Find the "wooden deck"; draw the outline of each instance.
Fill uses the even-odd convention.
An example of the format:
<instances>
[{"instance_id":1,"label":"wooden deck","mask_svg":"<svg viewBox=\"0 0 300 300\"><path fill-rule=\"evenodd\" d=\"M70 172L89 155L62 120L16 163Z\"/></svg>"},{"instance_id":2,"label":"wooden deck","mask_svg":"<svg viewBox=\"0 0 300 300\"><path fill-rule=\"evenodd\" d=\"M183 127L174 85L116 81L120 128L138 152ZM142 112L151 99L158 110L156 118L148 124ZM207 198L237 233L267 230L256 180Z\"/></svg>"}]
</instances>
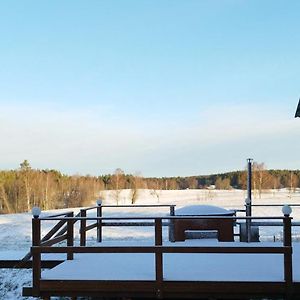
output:
<instances>
[{"instance_id":1,"label":"wooden deck","mask_svg":"<svg viewBox=\"0 0 300 300\"><path fill-rule=\"evenodd\" d=\"M260 219L281 220L284 228L284 243L279 246L270 246L248 244L244 246L240 244L209 246L189 246L173 244L163 244L162 237L162 228L163 220L172 220L180 217L140 218L105 218L101 217L87 218L86 211L79 217L55 217L56 221L68 224L64 234L41 243L41 222L53 220L53 218L33 218L33 246L31 250L33 257L33 285L23 289L23 296L30 296L41 297L48 299L52 296L62 296L79 297L77 296L124 298L151 298L168 299L172 298L191 299L242 299L247 299L261 297L288 299L300 299L300 274L298 279L293 270L293 249L291 241L291 220L290 216L271 218L266 217L260 218L251 216L251 220ZM224 262L224 278L199 277L175 279L169 276L167 255L195 255L199 256L208 255L237 255L254 259L264 255L268 257L278 257L275 266L279 266L275 277L240 278L230 279L230 273L239 272L239 264L228 266ZM92 247L86 246L86 231L96 227L100 236L102 223L109 219L110 221L117 220L154 220L155 236L155 244L151 246L106 246L102 244ZM111 271L118 272L117 259L114 271L113 263L109 264L112 270L108 269L106 265L100 263L102 277L98 275L87 278L80 277L84 269L78 265L78 256L87 270L92 270L88 261L84 262L84 258L93 254L99 258L109 254L115 257L124 255L124 261L127 254L136 257L142 254L152 256L153 265L149 268L150 276L127 277L123 278L108 275ZM41 272L41 253L66 253L69 260L48 272ZM76 221L80 222L80 246L74 246L74 225ZM68 242L66 247L53 247L58 242L64 239ZM142 269L144 264L148 265L147 261L141 261L131 267ZM264 266L258 265L258 275L260 267L270 271L270 275L274 275L270 268L272 264ZM225 217L234 220L241 219L246 220L250 217ZM180 273L180 264L177 268L173 261L173 269ZM87 226L87 221L96 221L91 225ZM201 217L201 219L208 219L211 217ZM197 266L195 261L191 264ZM183 217L187 219L195 217ZM78 277L74 276L78 273Z\"/></svg>"}]
</instances>

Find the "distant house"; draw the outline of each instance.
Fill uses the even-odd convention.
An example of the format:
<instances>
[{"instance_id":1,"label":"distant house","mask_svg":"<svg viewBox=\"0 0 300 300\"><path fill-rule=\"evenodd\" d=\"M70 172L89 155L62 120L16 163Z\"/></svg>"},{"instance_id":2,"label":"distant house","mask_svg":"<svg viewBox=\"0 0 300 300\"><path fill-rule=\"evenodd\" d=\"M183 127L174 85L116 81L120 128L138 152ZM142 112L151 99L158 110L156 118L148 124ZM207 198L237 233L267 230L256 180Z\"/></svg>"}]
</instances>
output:
<instances>
[{"instance_id":1,"label":"distant house","mask_svg":"<svg viewBox=\"0 0 300 300\"><path fill-rule=\"evenodd\" d=\"M215 185L211 185L206 188L210 190L215 190L216 188L216 186Z\"/></svg>"}]
</instances>

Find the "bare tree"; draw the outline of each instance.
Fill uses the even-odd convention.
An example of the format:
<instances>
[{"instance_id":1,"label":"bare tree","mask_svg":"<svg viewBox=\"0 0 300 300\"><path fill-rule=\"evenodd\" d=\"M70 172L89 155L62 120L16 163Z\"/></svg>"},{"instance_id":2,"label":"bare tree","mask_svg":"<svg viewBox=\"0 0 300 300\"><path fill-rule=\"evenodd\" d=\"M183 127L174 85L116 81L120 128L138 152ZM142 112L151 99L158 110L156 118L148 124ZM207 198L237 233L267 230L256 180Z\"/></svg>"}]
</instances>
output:
<instances>
[{"instance_id":1,"label":"bare tree","mask_svg":"<svg viewBox=\"0 0 300 300\"><path fill-rule=\"evenodd\" d=\"M120 195L122 186L124 185L125 175L123 170L119 168L118 167L115 171L111 181L113 189L113 196L116 201L116 204L119 205Z\"/></svg>"},{"instance_id":2,"label":"bare tree","mask_svg":"<svg viewBox=\"0 0 300 300\"><path fill-rule=\"evenodd\" d=\"M260 163L254 162L253 165L253 189L256 191L258 191L259 197L260 198L261 198L264 181L266 173L265 163Z\"/></svg>"},{"instance_id":3,"label":"bare tree","mask_svg":"<svg viewBox=\"0 0 300 300\"><path fill-rule=\"evenodd\" d=\"M136 172L131 178L131 194L130 192L131 198L131 204L134 204L136 201L138 197L139 192L139 188L140 189L144 187L143 179L142 176L140 172Z\"/></svg>"},{"instance_id":4,"label":"bare tree","mask_svg":"<svg viewBox=\"0 0 300 300\"><path fill-rule=\"evenodd\" d=\"M150 190L150 194L154 197L156 197L158 203L159 203L161 192L160 181L157 179L156 179L154 184L152 184L152 186Z\"/></svg>"},{"instance_id":5,"label":"bare tree","mask_svg":"<svg viewBox=\"0 0 300 300\"><path fill-rule=\"evenodd\" d=\"M30 179L31 171L31 167L28 161L29 160L24 160L20 165L20 171L22 175L25 191L26 201L26 205L27 211L30 211L31 207L31 200L30 202L31 196L31 184Z\"/></svg>"}]
</instances>

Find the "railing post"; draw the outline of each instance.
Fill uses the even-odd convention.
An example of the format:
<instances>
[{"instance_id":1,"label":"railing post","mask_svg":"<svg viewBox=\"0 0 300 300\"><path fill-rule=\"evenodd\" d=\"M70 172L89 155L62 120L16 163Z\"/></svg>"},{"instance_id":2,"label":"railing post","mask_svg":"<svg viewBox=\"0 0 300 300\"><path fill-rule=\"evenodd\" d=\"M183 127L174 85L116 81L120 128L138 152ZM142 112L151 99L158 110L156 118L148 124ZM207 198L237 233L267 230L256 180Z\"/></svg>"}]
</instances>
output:
<instances>
[{"instance_id":1,"label":"railing post","mask_svg":"<svg viewBox=\"0 0 300 300\"><path fill-rule=\"evenodd\" d=\"M68 220L67 223L67 245L68 247L72 247L74 244L74 221L72 220ZM67 255L67 260L73 260L74 256L74 253L72 252L68 252ZM72 218L74 217L74 213L72 212L67 216Z\"/></svg>"},{"instance_id":2,"label":"railing post","mask_svg":"<svg viewBox=\"0 0 300 300\"><path fill-rule=\"evenodd\" d=\"M97 220L97 240L98 242L102 242L102 220ZM102 201L103 200L99 199L97 201L97 217L100 218L102 217Z\"/></svg>"},{"instance_id":3,"label":"railing post","mask_svg":"<svg viewBox=\"0 0 300 300\"><path fill-rule=\"evenodd\" d=\"M174 232L175 228L175 224L173 219L169 219L169 238L170 242L175 242L175 237ZM175 205L171 205L170 208L170 216L175 216Z\"/></svg>"},{"instance_id":4,"label":"railing post","mask_svg":"<svg viewBox=\"0 0 300 300\"><path fill-rule=\"evenodd\" d=\"M291 227L292 227L290 214L292 210L289 205L285 205L284 207L283 205L282 211L284 215L283 223L284 237L284 241L283 241L285 249L284 256L284 277L286 284L286 299L289 299L291 295L292 291L293 276L292 259L292 238Z\"/></svg>"},{"instance_id":5,"label":"railing post","mask_svg":"<svg viewBox=\"0 0 300 300\"><path fill-rule=\"evenodd\" d=\"M82 219L80 223L80 246L86 246L86 220ZM86 217L86 211L87 210L83 209L82 208L80 216L82 217Z\"/></svg>"},{"instance_id":6,"label":"railing post","mask_svg":"<svg viewBox=\"0 0 300 300\"><path fill-rule=\"evenodd\" d=\"M163 245L162 244L162 219L156 218L155 221L155 244L156 248L155 257L156 277L157 291L157 298L162 298L162 293L163 273L163 255L162 250L158 247Z\"/></svg>"},{"instance_id":7,"label":"railing post","mask_svg":"<svg viewBox=\"0 0 300 300\"><path fill-rule=\"evenodd\" d=\"M32 210L33 217L32 222L32 243L33 249L32 247L33 264L32 268L33 280L33 295L35 296L39 296L40 290L41 265L41 254L38 248L34 248L40 246L41 240L41 222L39 218L40 212L41 212L39 208L35 206Z\"/></svg>"}]
</instances>

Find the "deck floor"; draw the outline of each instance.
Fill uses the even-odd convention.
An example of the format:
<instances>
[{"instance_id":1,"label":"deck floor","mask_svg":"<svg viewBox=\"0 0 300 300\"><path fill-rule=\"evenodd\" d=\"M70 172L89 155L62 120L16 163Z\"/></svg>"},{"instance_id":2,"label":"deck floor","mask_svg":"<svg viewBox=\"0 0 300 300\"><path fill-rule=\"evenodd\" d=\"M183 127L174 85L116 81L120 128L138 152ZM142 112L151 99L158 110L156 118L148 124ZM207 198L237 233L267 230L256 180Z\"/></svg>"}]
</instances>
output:
<instances>
[{"instance_id":1,"label":"deck floor","mask_svg":"<svg viewBox=\"0 0 300 300\"><path fill-rule=\"evenodd\" d=\"M284 278L283 263L283 255L279 254L164 254L163 258L164 274L163 272L164 281L226 281L233 282L237 281L242 282L283 282ZM116 253L108 254L76 254L73 261L67 261L50 270L46 270L42 272L42 280L99 280L130 281L135 280L139 281L151 280L155 280L155 258L154 254L120 254ZM300 244L293 244L293 276L295 282L300 282ZM250 246L278 246L278 243L251 243ZM219 243L220 247L225 246L237 246L237 243ZM208 246L212 245L216 247L216 243L210 241L204 245ZM103 246L108 246L104 242ZM190 244L195 246L195 242ZM177 245L183 245L181 242ZM248 245L243 243L243 246Z\"/></svg>"}]
</instances>

